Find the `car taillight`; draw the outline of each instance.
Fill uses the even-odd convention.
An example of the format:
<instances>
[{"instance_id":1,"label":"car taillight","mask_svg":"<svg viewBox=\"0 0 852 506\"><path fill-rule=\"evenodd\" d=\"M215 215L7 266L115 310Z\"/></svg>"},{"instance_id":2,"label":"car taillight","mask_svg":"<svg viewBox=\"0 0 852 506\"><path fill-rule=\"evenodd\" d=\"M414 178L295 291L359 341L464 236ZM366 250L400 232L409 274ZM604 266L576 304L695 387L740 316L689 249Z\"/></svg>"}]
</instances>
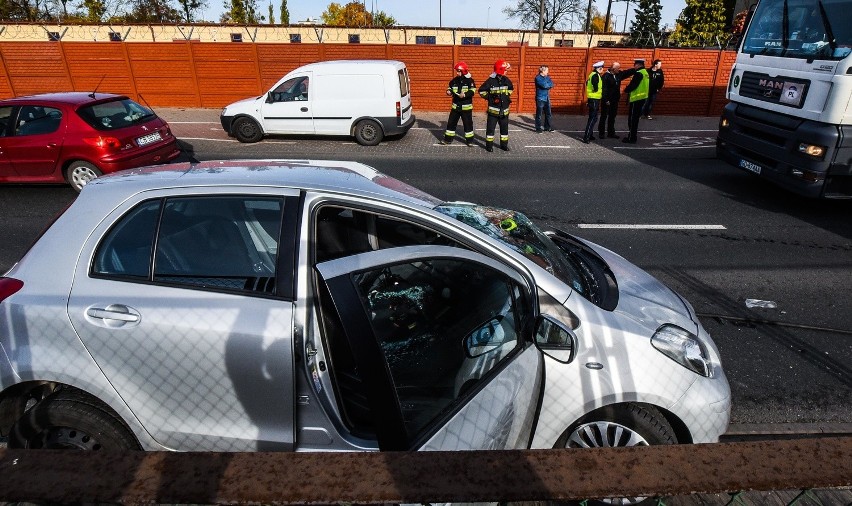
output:
<instances>
[{"instance_id":1,"label":"car taillight","mask_svg":"<svg viewBox=\"0 0 852 506\"><path fill-rule=\"evenodd\" d=\"M122 145L120 141L116 137L102 136L96 137L82 138L88 144L99 148L106 149L120 149Z\"/></svg>"},{"instance_id":2,"label":"car taillight","mask_svg":"<svg viewBox=\"0 0 852 506\"><path fill-rule=\"evenodd\" d=\"M11 278L0 277L0 302L4 301L7 298L20 290L24 286L23 282L17 279Z\"/></svg>"},{"instance_id":3,"label":"car taillight","mask_svg":"<svg viewBox=\"0 0 852 506\"><path fill-rule=\"evenodd\" d=\"M399 118L401 117L401 104L400 102L396 102L396 117Z\"/></svg>"}]
</instances>

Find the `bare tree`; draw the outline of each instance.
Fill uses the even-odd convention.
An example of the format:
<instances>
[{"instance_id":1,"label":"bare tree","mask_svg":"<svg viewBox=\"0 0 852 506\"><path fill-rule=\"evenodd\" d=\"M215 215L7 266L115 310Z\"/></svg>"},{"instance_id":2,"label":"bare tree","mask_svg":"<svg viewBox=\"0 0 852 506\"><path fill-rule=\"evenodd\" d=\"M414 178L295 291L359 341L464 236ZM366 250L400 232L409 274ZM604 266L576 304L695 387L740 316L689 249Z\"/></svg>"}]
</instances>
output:
<instances>
[{"instance_id":1,"label":"bare tree","mask_svg":"<svg viewBox=\"0 0 852 506\"><path fill-rule=\"evenodd\" d=\"M506 7L501 11L510 18L519 19L521 27L535 28L540 25L540 18L543 29L550 31L565 27L571 17L576 16L584 10L580 0L547 0L543 1L544 9L544 15L540 17L541 0L517 0L517 7Z\"/></svg>"}]
</instances>

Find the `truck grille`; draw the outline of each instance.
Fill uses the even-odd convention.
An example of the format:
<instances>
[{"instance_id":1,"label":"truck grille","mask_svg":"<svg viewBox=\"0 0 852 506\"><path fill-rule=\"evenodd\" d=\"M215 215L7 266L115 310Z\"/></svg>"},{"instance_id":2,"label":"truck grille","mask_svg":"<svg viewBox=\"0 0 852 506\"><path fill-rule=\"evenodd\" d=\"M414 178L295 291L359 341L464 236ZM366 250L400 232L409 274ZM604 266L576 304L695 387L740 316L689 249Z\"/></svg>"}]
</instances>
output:
<instances>
[{"instance_id":1,"label":"truck grille","mask_svg":"<svg viewBox=\"0 0 852 506\"><path fill-rule=\"evenodd\" d=\"M783 76L771 77L766 74L745 71L739 89L739 95L745 97L799 109L803 107L810 81L806 80L796 79Z\"/></svg>"}]
</instances>

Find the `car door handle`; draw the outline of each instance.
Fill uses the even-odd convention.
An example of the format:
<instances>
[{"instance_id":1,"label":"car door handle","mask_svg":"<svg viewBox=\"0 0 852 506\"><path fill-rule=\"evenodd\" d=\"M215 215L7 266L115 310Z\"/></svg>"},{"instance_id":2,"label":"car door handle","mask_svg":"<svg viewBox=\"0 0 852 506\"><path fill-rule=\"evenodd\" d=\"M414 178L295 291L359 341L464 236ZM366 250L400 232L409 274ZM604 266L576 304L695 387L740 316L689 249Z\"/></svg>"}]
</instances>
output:
<instances>
[{"instance_id":1,"label":"car door handle","mask_svg":"<svg viewBox=\"0 0 852 506\"><path fill-rule=\"evenodd\" d=\"M306 107L301 107L301 109L299 109L303 112L308 112L308 108Z\"/></svg>"},{"instance_id":2,"label":"car door handle","mask_svg":"<svg viewBox=\"0 0 852 506\"><path fill-rule=\"evenodd\" d=\"M108 322L121 324L138 322L141 316L134 310L126 306L118 304L113 304L105 308L91 307L87 309L86 313L89 317Z\"/></svg>"}]
</instances>

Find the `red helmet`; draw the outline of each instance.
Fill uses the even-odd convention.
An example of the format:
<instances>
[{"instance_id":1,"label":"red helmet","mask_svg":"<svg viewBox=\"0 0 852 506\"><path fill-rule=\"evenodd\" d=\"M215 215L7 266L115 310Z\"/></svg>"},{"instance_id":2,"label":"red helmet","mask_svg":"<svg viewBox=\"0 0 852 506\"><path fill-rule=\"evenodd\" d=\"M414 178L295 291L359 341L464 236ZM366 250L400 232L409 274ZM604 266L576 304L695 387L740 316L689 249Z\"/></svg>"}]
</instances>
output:
<instances>
[{"instance_id":1,"label":"red helmet","mask_svg":"<svg viewBox=\"0 0 852 506\"><path fill-rule=\"evenodd\" d=\"M459 61L454 67L454 69L460 71L464 74L470 73L468 67L466 63L462 61Z\"/></svg>"},{"instance_id":2,"label":"red helmet","mask_svg":"<svg viewBox=\"0 0 852 506\"><path fill-rule=\"evenodd\" d=\"M506 71L511 67L507 61L500 59L495 62L494 66L494 70L496 74L501 75L505 75Z\"/></svg>"}]
</instances>

